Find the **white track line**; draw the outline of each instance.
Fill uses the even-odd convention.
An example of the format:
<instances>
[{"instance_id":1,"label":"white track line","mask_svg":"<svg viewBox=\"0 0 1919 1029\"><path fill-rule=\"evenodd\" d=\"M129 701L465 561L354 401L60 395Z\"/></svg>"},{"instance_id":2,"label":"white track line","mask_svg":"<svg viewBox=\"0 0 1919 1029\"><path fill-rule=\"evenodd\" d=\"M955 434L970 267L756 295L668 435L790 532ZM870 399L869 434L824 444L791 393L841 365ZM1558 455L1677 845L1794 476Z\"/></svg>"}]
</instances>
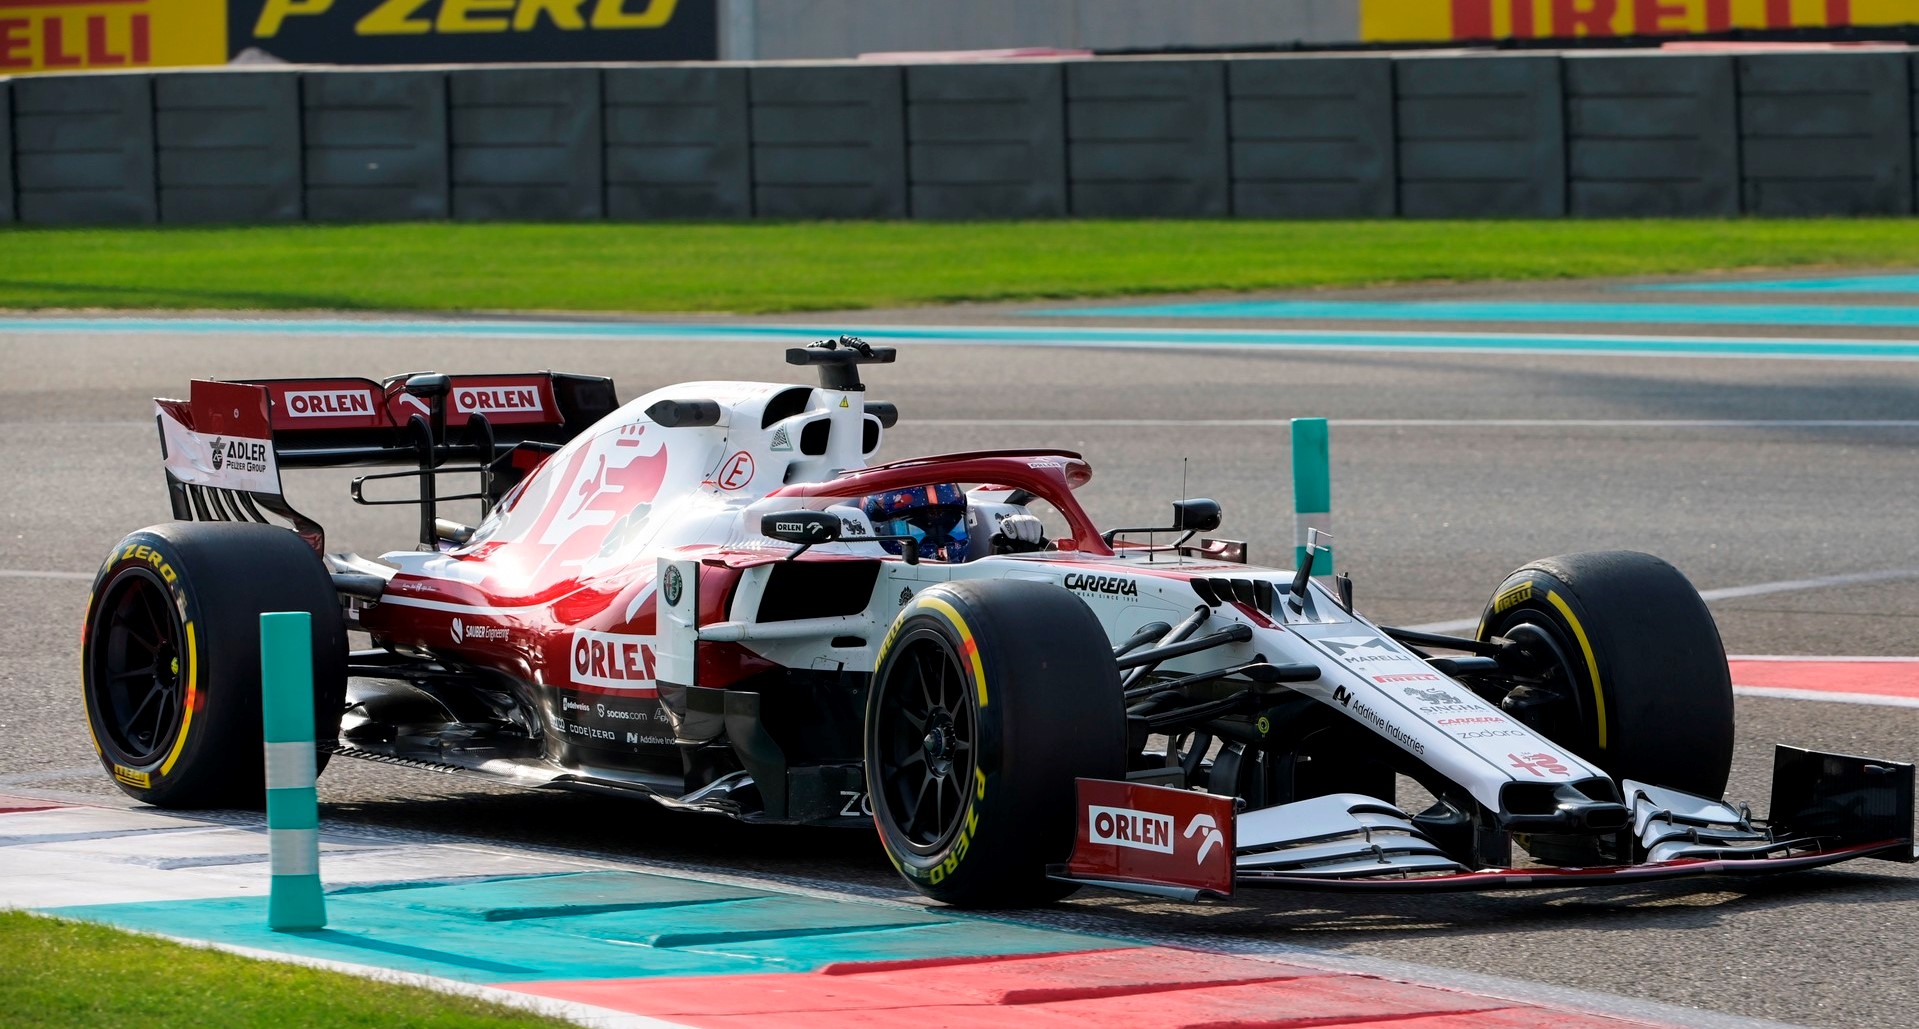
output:
<instances>
[{"instance_id":1,"label":"white track line","mask_svg":"<svg viewBox=\"0 0 1919 1029\"><path fill-rule=\"evenodd\" d=\"M1919 428L1919 420L1905 419L1862 420L1852 419L1465 419L1334 419L1329 419L1330 426L1353 428L1638 428L1667 429L1795 429L1799 428L1908 429ZM990 427L1239 428L1288 427L1292 419L1280 418L1250 419L1088 419L910 418L901 423L908 427Z\"/></svg>"},{"instance_id":2,"label":"white track line","mask_svg":"<svg viewBox=\"0 0 1919 1029\"><path fill-rule=\"evenodd\" d=\"M1701 591L1700 596L1708 602L1785 592L1791 592L1854 585L1905 580L1919 578L1919 568L1904 568L1842 574L1815 578L1779 581ZM1477 618L1417 625L1406 627L1416 631L1443 633L1454 633L1476 628L1478 624ZM1813 660L1832 660L1817 657Z\"/></svg>"},{"instance_id":3,"label":"white track line","mask_svg":"<svg viewBox=\"0 0 1919 1029\"><path fill-rule=\"evenodd\" d=\"M102 772L99 764L57 769L45 769L4 775L0 775L0 787L29 787L44 783L98 775Z\"/></svg>"},{"instance_id":4,"label":"white track line","mask_svg":"<svg viewBox=\"0 0 1919 1029\"><path fill-rule=\"evenodd\" d=\"M1845 693L1777 687L1742 686L1734 684L1733 689L1734 695L1803 701L1837 703L1872 706L1887 706L1907 708L1919 708L1919 698L1859 693Z\"/></svg>"},{"instance_id":5,"label":"white track line","mask_svg":"<svg viewBox=\"0 0 1919 1029\"><path fill-rule=\"evenodd\" d=\"M1729 660L1736 661L1763 662L1831 662L1858 663L1919 663L1919 657L1911 656L1829 656L1807 655L1729 655Z\"/></svg>"}]
</instances>

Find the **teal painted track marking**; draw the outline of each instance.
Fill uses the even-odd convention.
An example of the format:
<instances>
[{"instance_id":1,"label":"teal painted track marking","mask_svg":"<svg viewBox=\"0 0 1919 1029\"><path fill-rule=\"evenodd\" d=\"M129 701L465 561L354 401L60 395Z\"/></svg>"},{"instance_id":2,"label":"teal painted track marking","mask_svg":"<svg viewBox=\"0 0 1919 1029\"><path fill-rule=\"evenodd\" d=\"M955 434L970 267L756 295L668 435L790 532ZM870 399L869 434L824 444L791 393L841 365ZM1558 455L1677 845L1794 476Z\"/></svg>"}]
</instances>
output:
<instances>
[{"instance_id":1,"label":"teal painted track marking","mask_svg":"<svg viewBox=\"0 0 1919 1029\"><path fill-rule=\"evenodd\" d=\"M1625 288L1634 291L1661 292L1709 292L1754 293L1784 292L1791 293L1919 293L1919 274L1895 274L1890 275L1721 282L1671 283L1637 285Z\"/></svg>"},{"instance_id":2,"label":"teal painted track marking","mask_svg":"<svg viewBox=\"0 0 1919 1029\"><path fill-rule=\"evenodd\" d=\"M268 930L264 896L51 908L48 914L110 924L121 928L479 983L812 971L833 963L1104 950L1121 944L1110 939L908 908L794 896L636 872L606 871L328 893L329 928L305 933Z\"/></svg>"},{"instance_id":3,"label":"teal painted track marking","mask_svg":"<svg viewBox=\"0 0 1919 1029\"><path fill-rule=\"evenodd\" d=\"M1210 347L1309 351L1454 352L1779 359L1919 360L1919 341L1843 339L1773 339L1651 335L1359 330L1223 329L1065 326L837 325L799 323L613 322L239 319L13 319L0 319L0 340L9 334L68 335L274 335L312 338L317 344L332 338L564 339L622 342L774 342L791 345L845 332L879 343L1169 349Z\"/></svg>"},{"instance_id":4,"label":"teal painted track marking","mask_svg":"<svg viewBox=\"0 0 1919 1029\"><path fill-rule=\"evenodd\" d=\"M1423 301L1246 301L1086 307L1029 312L1050 317L1141 317L1199 319L1296 319L1623 324L1759 325L1858 327L1919 327L1919 307L1788 304L1743 305L1664 303Z\"/></svg>"}]
</instances>

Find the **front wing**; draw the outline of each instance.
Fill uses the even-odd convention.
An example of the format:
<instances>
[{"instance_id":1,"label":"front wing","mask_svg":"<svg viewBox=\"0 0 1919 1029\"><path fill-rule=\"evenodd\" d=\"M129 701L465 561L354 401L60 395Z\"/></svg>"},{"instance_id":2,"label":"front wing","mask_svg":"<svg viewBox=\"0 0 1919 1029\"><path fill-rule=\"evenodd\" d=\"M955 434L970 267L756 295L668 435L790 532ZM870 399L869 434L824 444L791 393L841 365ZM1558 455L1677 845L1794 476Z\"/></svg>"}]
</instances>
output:
<instances>
[{"instance_id":1,"label":"front wing","mask_svg":"<svg viewBox=\"0 0 1919 1029\"><path fill-rule=\"evenodd\" d=\"M1633 863L1594 867L1470 868L1422 832L1411 816L1386 802L1355 794L1335 794L1248 812L1235 812L1233 799L1185 790L1106 780L1079 780L1078 833L1070 861L1051 870L1061 880L1187 900L1230 896L1236 885L1352 892L1448 892L1559 888L1713 875L1757 875L1803 870L1863 857L1914 862L1914 766L1780 746L1776 749L1770 818L1760 822L1747 809L1685 792L1626 780L1621 784L1632 818L1614 842L1617 853L1634 855Z\"/></svg>"}]
</instances>

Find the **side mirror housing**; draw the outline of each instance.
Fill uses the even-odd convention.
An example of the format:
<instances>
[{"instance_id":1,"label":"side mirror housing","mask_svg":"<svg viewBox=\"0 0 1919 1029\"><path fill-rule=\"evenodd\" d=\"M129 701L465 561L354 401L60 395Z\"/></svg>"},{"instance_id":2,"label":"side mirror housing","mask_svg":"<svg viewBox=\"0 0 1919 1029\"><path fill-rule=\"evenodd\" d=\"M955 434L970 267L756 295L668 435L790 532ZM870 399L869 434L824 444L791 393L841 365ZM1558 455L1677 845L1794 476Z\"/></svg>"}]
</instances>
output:
<instances>
[{"instance_id":1,"label":"side mirror housing","mask_svg":"<svg viewBox=\"0 0 1919 1029\"><path fill-rule=\"evenodd\" d=\"M1178 501L1173 504L1173 520L1171 528L1179 531L1200 532L1211 531L1218 528L1222 520L1221 504L1211 499L1194 498Z\"/></svg>"},{"instance_id":2,"label":"side mirror housing","mask_svg":"<svg viewBox=\"0 0 1919 1029\"><path fill-rule=\"evenodd\" d=\"M843 524L838 516L819 511L801 509L767 514L762 517L761 530L763 535L786 542L806 546L831 542L840 538Z\"/></svg>"}]
</instances>

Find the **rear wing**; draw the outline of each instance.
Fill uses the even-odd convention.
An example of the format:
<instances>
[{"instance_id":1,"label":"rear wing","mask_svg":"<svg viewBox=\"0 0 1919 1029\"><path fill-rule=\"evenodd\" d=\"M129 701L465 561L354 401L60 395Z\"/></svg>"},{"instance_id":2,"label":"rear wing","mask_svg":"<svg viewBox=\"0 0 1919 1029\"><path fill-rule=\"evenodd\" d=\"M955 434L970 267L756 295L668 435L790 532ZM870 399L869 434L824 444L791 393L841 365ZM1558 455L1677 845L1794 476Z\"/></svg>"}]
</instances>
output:
<instances>
[{"instance_id":1,"label":"rear wing","mask_svg":"<svg viewBox=\"0 0 1919 1029\"><path fill-rule=\"evenodd\" d=\"M411 465L413 470L355 480L354 497L361 503L419 503L423 545L433 546L439 499L478 499L485 511L552 451L619 406L611 378L554 372L454 376L425 372L381 380L346 377L236 381L192 380L187 400L155 399L170 501L175 519L205 521L283 521L324 555L324 530L287 504L280 479L284 467ZM420 484L418 500L370 501L360 497L361 480L415 476ZM478 474L480 487L476 493L439 497L436 476L447 471ZM472 464L448 465L454 459L469 459Z\"/></svg>"}]
</instances>

